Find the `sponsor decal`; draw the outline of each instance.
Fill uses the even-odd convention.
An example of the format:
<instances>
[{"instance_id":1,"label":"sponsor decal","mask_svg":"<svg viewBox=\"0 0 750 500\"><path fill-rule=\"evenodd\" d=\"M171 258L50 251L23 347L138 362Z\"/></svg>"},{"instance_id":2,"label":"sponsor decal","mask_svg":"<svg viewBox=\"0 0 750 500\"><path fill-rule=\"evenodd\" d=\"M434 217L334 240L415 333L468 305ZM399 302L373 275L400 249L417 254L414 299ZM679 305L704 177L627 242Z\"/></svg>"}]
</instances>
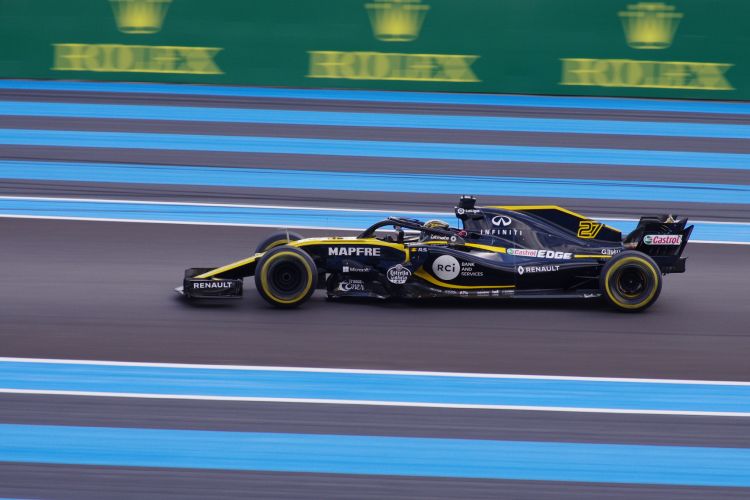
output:
<instances>
[{"instance_id":1,"label":"sponsor decal","mask_svg":"<svg viewBox=\"0 0 750 500\"><path fill-rule=\"evenodd\" d=\"M232 282L224 281L212 281L208 282L193 282L192 285L193 289L224 289L232 287Z\"/></svg>"},{"instance_id":2,"label":"sponsor decal","mask_svg":"<svg viewBox=\"0 0 750 500\"><path fill-rule=\"evenodd\" d=\"M516 249L513 248L506 250L509 255L525 257L534 257L552 259L565 260L572 259L572 253L559 251L547 250L525 249Z\"/></svg>"},{"instance_id":3,"label":"sponsor decal","mask_svg":"<svg viewBox=\"0 0 750 500\"><path fill-rule=\"evenodd\" d=\"M480 234L484 235L507 236L523 236L523 230L513 229L480 229Z\"/></svg>"},{"instance_id":4,"label":"sponsor decal","mask_svg":"<svg viewBox=\"0 0 750 500\"><path fill-rule=\"evenodd\" d=\"M563 259L565 260L572 259L572 253L564 252L560 251L544 250L538 250L538 258L557 259Z\"/></svg>"},{"instance_id":5,"label":"sponsor decal","mask_svg":"<svg viewBox=\"0 0 750 500\"><path fill-rule=\"evenodd\" d=\"M537 257L538 250L534 249L520 249L510 248L506 250L509 255L524 257Z\"/></svg>"},{"instance_id":6,"label":"sponsor decal","mask_svg":"<svg viewBox=\"0 0 750 500\"><path fill-rule=\"evenodd\" d=\"M558 265L545 265L541 266L517 266L517 272L520 276L526 273L532 273L553 272L558 271L560 266Z\"/></svg>"},{"instance_id":7,"label":"sponsor decal","mask_svg":"<svg viewBox=\"0 0 750 500\"><path fill-rule=\"evenodd\" d=\"M624 249L620 248L603 248L605 249L601 249L601 254L604 255L614 255L621 252Z\"/></svg>"},{"instance_id":8,"label":"sponsor decal","mask_svg":"<svg viewBox=\"0 0 750 500\"><path fill-rule=\"evenodd\" d=\"M476 215L481 213L481 210L477 209L473 209L457 208L455 212L459 215Z\"/></svg>"},{"instance_id":9,"label":"sponsor decal","mask_svg":"<svg viewBox=\"0 0 750 500\"><path fill-rule=\"evenodd\" d=\"M483 277L484 275L483 271L476 271L474 262L461 262L461 276L468 277Z\"/></svg>"},{"instance_id":10,"label":"sponsor decal","mask_svg":"<svg viewBox=\"0 0 750 500\"><path fill-rule=\"evenodd\" d=\"M347 280L339 283L337 290L344 292L361 291L365 291L365 286L364 281L360 280Z\"/></svg>"},{"instance_id":11,"label":"sponsor decal","mask_svg":"<svg viewBox=\"0 0 750 500\"><path fill-rule=\"evenodd\" d=\"M344 265L342 268L342 272L345 273L367 273L371 271L371 269L369 268L353 267L348 265Z\"/></svg>"},{"instance_id":12,"label":"sponsor decal","mask_svg":"<svg viewBox=\"0 0 750 500\"><path fill-rule=\"evenodd\" d=\"M443 255L434 260L432 267L433 273L439 278L443 280L448 281L455 279L460 274L460 265L458 260L454 257L450 255Z\"/></svg>"},{"instance_id":13,"label":"sponsor decal","mask_svg":"<svg viewBox=\"0 0 750 500\"><path fill-rule=\"evenodd\" d=\"M406 283L411 276L411 271L400 264L396 264L398 265L389 268L386 275L389 282L401 285Z\"/></svg>"},{"instance_id":14,"label":"sponsor decal","mask_svg":"<svg viewBox=\"0 0 750 500\"><path fill-rule=\"evenodd\" d=\"M647 245L657 245L674 246L682 244L682 235L644 235L643 242Z\"/></svg>"},{"instance_id":15,"label":"sponsor decal","mask_svg":"<svg viewBox=\"0 0 750 500\"><path fill-rule=\"evenodd\" d=\"M504 216L496 216L492 218L492 224L495 226L501 226L506 227L512 224L512 220L510 217Z\"/></svg>"},{"instance_id":16,"label":"sponsor decal","mask_svg":"<svg viewBox=\"0 0 750 500\"><path fill-rule=\"evenodd\" d=\"M601 293L584 293L583 298L587 299L590 298L594 298L601 297Z\"/></svg>"},{"instance_id":17,"label":"sponsor decal","mask_svg":"<svg viewBox=\"0 0 750 500\"><path fill-rule=\"evenodd\" d=\"M381 255L381 249L378 247L357 247L335 246L330 246L328 254L330 256L351 256L380 257Z\"/></svg>"}]
</instances>

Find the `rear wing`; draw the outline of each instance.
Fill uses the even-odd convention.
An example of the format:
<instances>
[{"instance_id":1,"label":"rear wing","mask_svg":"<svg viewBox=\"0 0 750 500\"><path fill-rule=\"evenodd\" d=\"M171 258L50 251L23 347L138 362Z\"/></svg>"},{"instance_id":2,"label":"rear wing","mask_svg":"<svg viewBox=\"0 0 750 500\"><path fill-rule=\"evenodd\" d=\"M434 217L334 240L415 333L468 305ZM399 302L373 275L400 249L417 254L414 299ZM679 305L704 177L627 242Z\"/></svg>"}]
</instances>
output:
<instances>
[{"instance_id":1,"label":"rear wing","mask_svg":"<svg viewBox=\"0 0 750 500\"><path fill-rule=\"evenodd\" d=\"M627 248L638 250L652 257L664 274L685 272L685 259L681 257L695 226L687 226L688 219L670 215L660 215L658 216L645 216L641 218L636 228L624 238L623 245Z\"/></svg>"}]
</instances>

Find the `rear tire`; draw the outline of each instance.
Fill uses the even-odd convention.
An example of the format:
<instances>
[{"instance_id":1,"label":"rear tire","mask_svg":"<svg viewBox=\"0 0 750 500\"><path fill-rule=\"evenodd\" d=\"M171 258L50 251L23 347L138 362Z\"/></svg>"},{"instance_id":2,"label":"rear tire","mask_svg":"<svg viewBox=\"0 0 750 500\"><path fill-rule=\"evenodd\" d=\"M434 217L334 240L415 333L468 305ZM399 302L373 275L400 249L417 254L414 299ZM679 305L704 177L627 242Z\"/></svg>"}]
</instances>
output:
<instances>
[{"instance_id":1,"label":"rear tire","mask_svg":"<svg viewBox=\"0 0 750 500\"><path fill-rule=\"evenodd\" d=\"M616 255L609 260L602 270L600 278L600 284L605 300L612 306L621 311L628 312L637 312L642 311L651 306L657 299L660 293L662 285L662 279L659 267L649 255L636 251L624 251Z\"/></svg>"},{"instance_id":2,"label":"rear tire","mask_svg":"<svg viewBox=\"0 0 750 500\"><path fill-rule=\"evenodd\" d=\"M273 248L265 253L258 263L255 274L256 287L260 295L273 306L281 308L290 308L299 306L310 298L317 286L318 273L315 263L306 252L295 247L284 245Z\"/></svg>"},{"instance_id":3,"label":"rear tire","mask_svg":"<svg viewBox=\"0 0 750 500\"><path fill-rule=\"evenodd\" d=\"M280 232L274 233L269 236L258 244L254 253L262 253L279 246L284 245L292 241L303 239L303 236L297 233L284 231L285 232Z\"/></svg>"}]
</instances>

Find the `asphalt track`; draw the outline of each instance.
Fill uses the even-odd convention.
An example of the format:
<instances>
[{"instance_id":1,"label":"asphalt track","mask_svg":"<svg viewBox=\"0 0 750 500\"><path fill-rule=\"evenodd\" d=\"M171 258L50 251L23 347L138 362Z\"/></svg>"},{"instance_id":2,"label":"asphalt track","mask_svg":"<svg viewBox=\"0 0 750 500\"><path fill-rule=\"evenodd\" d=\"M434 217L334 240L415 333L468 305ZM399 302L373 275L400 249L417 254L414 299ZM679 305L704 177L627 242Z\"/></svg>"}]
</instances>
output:
<instances>
[{"instance_id":1,"label":"asphalt track","mask_svg":"<svg viewBox=\"0 0 750 500\"><path fill-rule=\"evenodd\" d=\"M1 233L15 235L3 244L3 255L14 264L3 271L7 285L0 292L4 312L3 355L17 357L358 368L724 380L750 380L747 358L750 342L745 317L736 313L746 308L748 284L741 264L748 254L747 246L695 245L688 247L688 273L666 277L661 299L647 315L618 315L597 304L515 302L501 303L330 303L318 294L305 308L281 313L268 307L256 294L249 279L244 301L193 307L180 300L174 292L185 266L221 265L246 256L270 230L262 228L0 219ZM311 236L325 233L307 230Z\"/></svg>"},{"instance_id":2,"label":"asphalt track","mask_svg":"<svg viewBox=\"0 0 750 500\"><path fill-rule=\"evenodd\" d=\"M688 273L668 276L659 302L645 315L623 315L591 302L383 303L331 303L318 294L300 310L279 312L268 307L246 281L246 298L235 303L189 306L172 291L186 266L220 265L247 255L270 230L261 228L1 218L0 225L3 284L0 290L0 356L14 357L590 376L750 381L747 246L694 244L687 246ZM270 403L182 401L1 394L0 424L16 424L384 436L738 448L748 448L748 418L525 412ZM378 475L294 473L9 462L0 465L0 497L37 498L511 498L748 498L748 489L670 485L440 478ZM644 165L612 170L595 165L399 159L388 160L366 157L0 145L0 160L104 162L316 170L491 175L526 175L557 178L705 182L743 185L750 183L747 170L665 169ZM506 132L477 132L410 129L197 123L169 120L138 120L3 116L0 126L5 129L96 131L355 140L402 141L730 153L750 153L747 139ZM10 101L224 107L261 109L608 120L748 125L747 114L452 104L431 104L268 97L193 96L13 89L0 91L0 99ZM367 192L68 182L17 179L0 181L0 195L277 204L378 209L450 210L454 195ZM596 215L631 217L650 211L677 210L696 219L748 222L750 202L725 204L609 201L599 199L515 198L498 193L485 203L557 203Z\"/></svg>"}]
</instances>

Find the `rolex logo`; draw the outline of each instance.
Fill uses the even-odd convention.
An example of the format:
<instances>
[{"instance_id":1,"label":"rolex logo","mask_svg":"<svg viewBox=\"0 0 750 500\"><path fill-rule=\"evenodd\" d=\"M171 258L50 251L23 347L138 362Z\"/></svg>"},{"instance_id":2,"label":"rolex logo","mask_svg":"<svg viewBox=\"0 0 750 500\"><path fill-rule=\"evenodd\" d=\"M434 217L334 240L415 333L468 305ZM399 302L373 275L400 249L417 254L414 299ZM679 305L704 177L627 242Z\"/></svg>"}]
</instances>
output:
<instances>
[{"instance_id":1,"label":"rolex logo","mask_svg":"<svg viewBox=\"0 0 750 500\"><path fill-rule=\"evenodd\" d=\"M421 4L419 0L376 0L366 5L375 37L379 40L390 42L406 42L414 40L418 37L429 6Z\"/></svg>"},{"instance_id":2,"label":"rolex logo","mask_svg":"<svg viewBox=\"0 0 750 500\"><path fill-rule=\"evenodd\" d=\"M119 30L124 33L131 34L152 34L160 31L169 6L172 0L109 0L111 4L117 24Z\"/></svg>"},{"instance_id":3,"label":"rolex logo","mask_svg":"<svg viewBox=\"0 0 750 500\"><path fill-rule=\"evenodd\" d=\"M642 2L628 6L626 11L619 12L629 47L637 49L664 49L670 47L683 14L675 11L675 7L659 2Z\"/></svg>"}]
</instances>

